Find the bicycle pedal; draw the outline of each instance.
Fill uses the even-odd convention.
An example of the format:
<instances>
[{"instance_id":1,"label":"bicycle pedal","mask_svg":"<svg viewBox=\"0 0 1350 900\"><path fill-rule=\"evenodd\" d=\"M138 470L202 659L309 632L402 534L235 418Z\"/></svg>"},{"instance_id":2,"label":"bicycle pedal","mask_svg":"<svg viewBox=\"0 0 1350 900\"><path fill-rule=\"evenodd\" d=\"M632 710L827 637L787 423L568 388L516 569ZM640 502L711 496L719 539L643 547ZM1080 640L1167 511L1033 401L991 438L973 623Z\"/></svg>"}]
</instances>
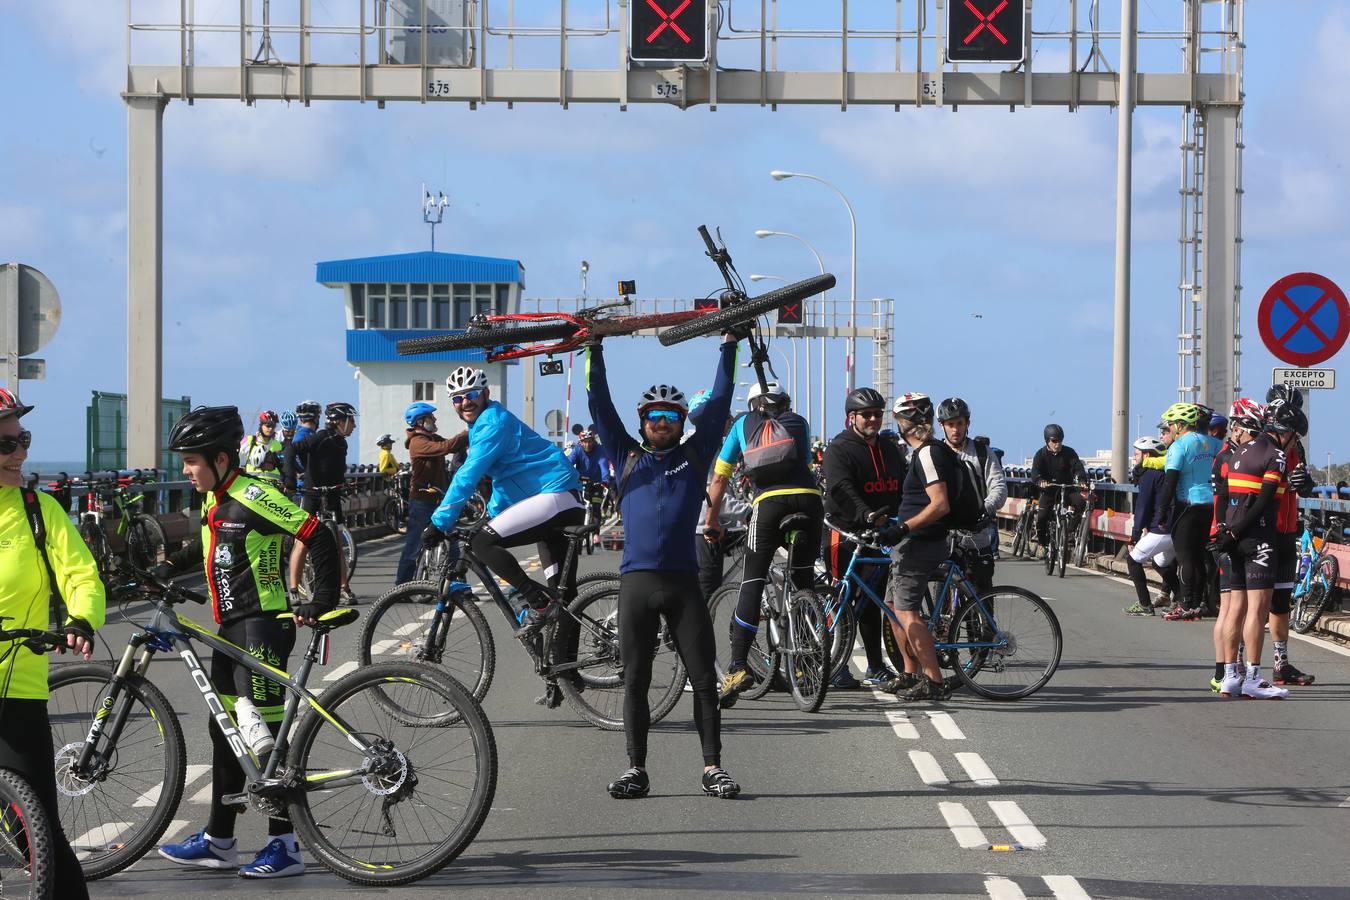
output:
<instances>
[{"instance_id":1,"label":"bicycle pedal","mask_svg":"<svg viewBox=\"0 0 1350 900\"><path fill-rule=\"evenodd\" d=\"M222 805L226 806L247 808L250 802L248 792L223 795L220 801Z\"/></svg>"}]
</instances>

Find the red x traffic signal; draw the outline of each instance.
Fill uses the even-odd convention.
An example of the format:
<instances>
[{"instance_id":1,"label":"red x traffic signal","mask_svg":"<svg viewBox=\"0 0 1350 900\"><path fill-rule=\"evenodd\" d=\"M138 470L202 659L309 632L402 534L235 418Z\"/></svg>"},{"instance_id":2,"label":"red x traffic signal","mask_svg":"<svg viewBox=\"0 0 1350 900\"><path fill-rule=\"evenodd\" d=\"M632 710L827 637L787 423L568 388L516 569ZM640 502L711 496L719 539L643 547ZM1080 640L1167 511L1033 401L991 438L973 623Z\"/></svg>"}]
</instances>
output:
<instances>
[{"instance_id":1,"label":"red x traffic signal","mask_svg":"<svg viewBox=\"0 0 1350 900\"><path fill-rule=\"evenodd\" d=\"M947 58L952 62L1020 62L1024 57L1024 35L1025 7L1024 0L948 0Z\"/></svg>"},{"instance_id":2,"label":"red x traffic signal","mask_svg":"<svg viewBox=\"0 0 1350 900\"><path fill-rule=\"evenodd\" d=\"M777 316L777 324L782 325L801 325L804 323L803 314L803 301L799 300L779 306Z\"/></svg>"},{"instance_id":3,"label":"red x traffic signal","mask_svg":"<svg viewBox=\"0 0 1350 900\"><path fill-rule=\"evenodd\" d=\"M708 25L707 0L630 0L630 60L641 62L701 62L707 59Z\"/></svg>"}]
</instances>

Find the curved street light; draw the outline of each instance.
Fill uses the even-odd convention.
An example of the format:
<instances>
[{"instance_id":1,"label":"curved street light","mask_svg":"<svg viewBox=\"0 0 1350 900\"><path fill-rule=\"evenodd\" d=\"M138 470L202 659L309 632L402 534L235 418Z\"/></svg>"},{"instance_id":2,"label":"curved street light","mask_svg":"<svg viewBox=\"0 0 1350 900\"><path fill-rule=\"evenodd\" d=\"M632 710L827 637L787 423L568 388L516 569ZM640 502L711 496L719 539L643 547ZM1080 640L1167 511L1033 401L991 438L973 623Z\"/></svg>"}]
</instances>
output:
<instances>
[{"instance_id":1,"label":"curved street light","mask_svg":"<svg viewBox=\"0 0 1350 900\"><path fill-rule=\"evenodd\" d=\"M774 170L770 174L775 181L782 181L791 178L803 178L821 183L833 191L843 202L849 215L851 226L850 303L850 334L847 340L848 365L846 370L847 390L852 391L856 385L856 330L857 326L856 311L857 266L857 233L856 218L852 207L844 193L830 182L818 176L805 173Z\"/></svg>"},{"instance_id":2,"label":"curved street light","mask_svg":"<svg viewBox=\"0 0 1350 900\"><path fill-rule=\"evenodd\" d=\"M797 382L797 360L796 345L794 341L792 358L790 362L787 355L780 347L774 346L781 356L789 374L789 384L788 391L791 396L796 396ZM751 274L749 277L752 282L769 281L775 281L789 284L789 280L781 276L762 274ZM809 401L807 407L809 413Z\"/></svg>"},{"instance_id":3,"label":"curved street light","mask_svg":"<svg viewBox=\"0 0 1350 900\"><path fill-rule=\"evenodd\" d=\"M826 354L828 346L828 340L822 337L821 342L821 376L819 414L819 421L823 436L826 420L827 378L827 365ZM776 236L786 237L798 241L810 251L817 262L821 275L825 274L823 259L814 246L798 234L777 230L757 229L754 235L760 239ZM811 401L811 368L810 339L809 332L805 338L806 368L806 384L805 409L809 412ZM803 326L804 332L809 325L808 312L809 304L803 303ZM819 321L823 323L825 319L823 312L819 317ZM821 295L823 300L827 299L827 291Z\"/></svg>"}]
</instances>

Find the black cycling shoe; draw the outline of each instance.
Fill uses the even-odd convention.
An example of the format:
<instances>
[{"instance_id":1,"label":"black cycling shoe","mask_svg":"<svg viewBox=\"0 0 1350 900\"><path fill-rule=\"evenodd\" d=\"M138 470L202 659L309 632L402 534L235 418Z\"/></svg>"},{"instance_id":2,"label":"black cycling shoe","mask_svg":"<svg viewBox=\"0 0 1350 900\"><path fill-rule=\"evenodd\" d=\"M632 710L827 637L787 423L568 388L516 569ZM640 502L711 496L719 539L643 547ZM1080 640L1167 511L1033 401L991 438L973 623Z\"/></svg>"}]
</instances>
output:
<instances>
[{"instance_id":1,"label":"black cycling shoe","mask_svg":"<svg viewBox=\"0 0 1350 900\"><path fill-rule=\"evenodd\" d=\"M562 610L555 591L548 588L538 587L528 595L527 605L517 613L518 626L513 635L518 638L530 637L538 632L546 625L559 617Z\"/></svg>"},{"instance_id":2,"label":"black cycling shoe","mask_svg":"<svg viewBox=\"0 0 1350 900\"><path fill-rule=\"evenodd\" d=\"M650 793L650 782L646 771L635 768L629 768L617 779L608 785L607 791L612 799L639 799L644 798Z\"/></svg>"},{"instance_id":3,"label":"black cycling shoe","mask_svg":"<svg viewBox=\"0 0 1350 900\"><path fill-rule=\"evenodd\" d=\"M734 799L740 794L740 787L721 766L705 771L702 778L702 788L705 795L722 799Z\"/></svg>"}]
</instances>

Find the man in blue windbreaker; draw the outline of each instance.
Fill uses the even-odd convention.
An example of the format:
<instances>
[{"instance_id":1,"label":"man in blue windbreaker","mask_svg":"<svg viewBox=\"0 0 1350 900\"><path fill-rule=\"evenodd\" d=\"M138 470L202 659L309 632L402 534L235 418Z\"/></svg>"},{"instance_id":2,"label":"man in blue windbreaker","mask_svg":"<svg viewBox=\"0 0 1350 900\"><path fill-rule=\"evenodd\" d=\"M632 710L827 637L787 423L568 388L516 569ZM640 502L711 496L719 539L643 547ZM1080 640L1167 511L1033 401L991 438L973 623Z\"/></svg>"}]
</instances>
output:
<instances>
[{"instance_id":1,"label":"man in blue windbreaker","mask_svg":"<svg viewBox=\"0 0 1350 900\"><path fill-rule=\"evenodd\" d=\"M596 343L589 350L587 385L591 415L604 447L611 453L616 469L625 537L618 608L620 650L624 665L624 719L630 768L607 787L611 798L637 800L650 792L646 761L650 714L647 695L663 617L687 671L694 698L694 721L701 740L704 766L701 789L709 796L734 798L741 788L721 767L720 724L712 622L699 584L695 526L705 497L705 475L722 439L720 427L699 428L688 441L680 442L689 410L686 395L672 384L655 384L645 391L637 407L640 441L627 431L611 397L601 347ZM702 421L719 424L727 419L734 387L737 341L729 335L721 349L714 386L702 412Z\"/></svg>"},{"instance_id":2,"label":"man in blue windbreaker","mask_svg":"<svg viewBox=\"0 0 1350 900\"><path fill-rule=\"evenodd\" d=\"M450 399L457 414L468 426L469 447L465 461L456 472L444 498L431 517L432 524L443 533L453 529L462 508L484 477L491 478L494 493L486 511L491 521L472 538L472 549L483 562L517 591L524 603L518 615L517 637L532 635L560 614L558 581L568 542L560 529L585 522L578 475L561 450L524 424L490 396L484 371L461 365L446 378ZM528 578L509 548L538 543L540 565L549 583L543 585Z\"/></svg>"}]
</instances>

